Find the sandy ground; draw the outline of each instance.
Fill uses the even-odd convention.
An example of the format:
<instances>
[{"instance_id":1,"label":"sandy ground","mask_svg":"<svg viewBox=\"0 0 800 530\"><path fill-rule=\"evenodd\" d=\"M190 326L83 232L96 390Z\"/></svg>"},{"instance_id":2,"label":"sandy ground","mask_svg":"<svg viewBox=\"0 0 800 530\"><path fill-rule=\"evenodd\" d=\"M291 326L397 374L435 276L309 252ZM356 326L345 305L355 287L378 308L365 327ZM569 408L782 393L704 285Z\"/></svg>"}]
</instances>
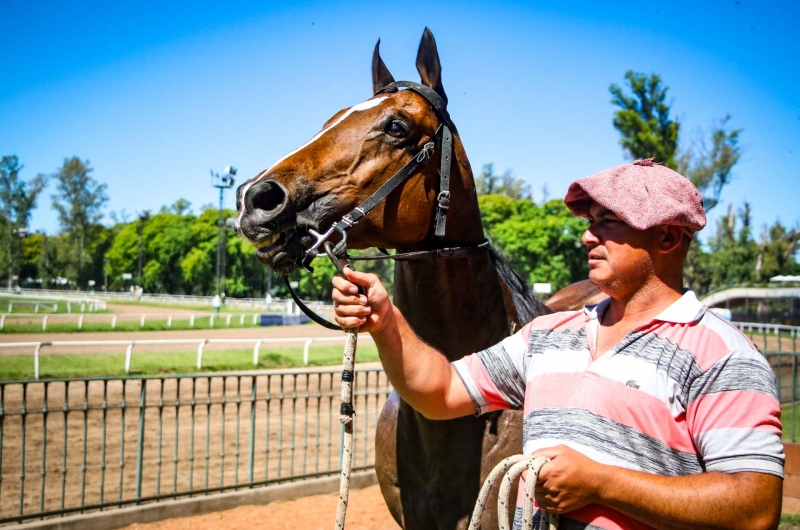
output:
<instances>
[{"instance_id":1,"label":"sandy ground","mask_svg":"<svg viewBox=\"0 0 800 530\"><path fill-rule=\"evenodd\" d=\"M292 530L327 530L333 526L335 520L338 498L338 494L329 494L260 506L247 506L200 516L174 519L155 523L128 526L125 530L218 530L235 529ZM381 496L379 487L375 485L365 489L351 492L345 527L349 530L395 530L399 528L392 518Z\"/></svg>"},{"instance_id":2,"label":"sandy ground","mask_svg":"<svg viewBox=\"0 0 800 530\"><path fill-rule=\"evenodd\" d=\"M329 494L260 506L247 506L200 516L173 519L149 524L137 524L129 526L124 530L218 530L247 528L269 530L287 530L292 529L327 530L335 519L338 494ZM394 530L398 528L387 509L377 485L355 492L351 492L350 503L347 514L346 525L349 530ZM783 497L783 513L800 513L800 498Z\"/></svg>"}]
</instances>

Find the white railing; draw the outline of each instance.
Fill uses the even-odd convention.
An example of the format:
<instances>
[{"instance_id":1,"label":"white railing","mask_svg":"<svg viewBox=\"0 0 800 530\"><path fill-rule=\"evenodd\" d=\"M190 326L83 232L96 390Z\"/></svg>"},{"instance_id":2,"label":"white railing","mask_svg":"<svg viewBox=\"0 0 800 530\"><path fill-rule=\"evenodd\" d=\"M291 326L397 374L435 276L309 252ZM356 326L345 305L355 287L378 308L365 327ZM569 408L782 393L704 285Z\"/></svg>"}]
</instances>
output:
<instances>
[{"instance_id":1,"label":"white railing","mask_svg":"<svg viewBox=\"0 0 800 530\"><path fill-rule=\"evenodd\" d=\"M146 302L157 303L206 305L210 306L213 300L213 296L180 295L166 294L154 294L144 293L140 295L124 292L107 292L99 291L91 292L88 298L86 291L68 291L41 289L23 289L17 292L6 289L0 289L0 293L7 293L19 296L34 296L42 298L67 299L82 298L86 300L103 301L123 301L127 303ZM232 307L282 311L293 306L291 300L272 299L268 305L264 298L225 298L225 305ZM314 308L324 308L331 307L331 303L314 301L308 301L307 306Z\"/></svg>"},{"instance_id":2,"label":"white railing","mask_svg":"<svg viewBox=\"0 0 800 530\"><path fill-rule=\"evenodd\" d=\"M770 333L777 335L782 331L788 332L794 338L800 337L800 326L795 326L778 324L766 323L740 322L732 322L737 328L744 332Z\"/></svg>"},{"instance_id":3,"label":"white railing","mask_svg":"<svg viewBox=\"0 0 800 530\"><path fill-rule=\"evenodd\" d=\"M27 348L33 348L34 379L39 379L39 363L42 348L73 347L126 346L124 366L126 374L130 372L131 361L134 345L197 345L196 369L201 369L204 349L207 344L253 344L253 364L257 366L259 351L262 344L291 343L304 343L303 363L307 366L309 359L309 347L315 343L330 342L342 342L346 340L345 335L335 337L317 337L230 339L181 339L149 340L83 341L54 341L6 343L0 343L0 349ZM370 335L366 334L360 336L362 340L372 340Z\"/></svg>"},{"instance_id":4,"label":"white railing","mask_svg":"<svg viewBox=\"0 0 800 530\"><path fill-rule=\"evenodd\" d=\"M166 320L167 329L171 328L174 320L189 320L189 327L194 328L197 317L209 319L209 327L214 327L215 320L224 320L226 327L231 327L231 321L238 321L240 326L244 326L246 320L253 325L257 324L260 313L198 313L194 314L179 313L175 314L169 313L129 314L93 314L89 315L79 314L32 314L14 313L12 314L0 314L0 330L5 330L5 326L15 320L24 319L41 318L42 331L46 331L48 322L59 319L74 319L78 330L81 330L87 316L90 321L95 322L108 320L111 329L115 329L118 321L127 319L132 320L139 320L140 328L143 328L147 320Z\"/></svg>"}]
</instances>

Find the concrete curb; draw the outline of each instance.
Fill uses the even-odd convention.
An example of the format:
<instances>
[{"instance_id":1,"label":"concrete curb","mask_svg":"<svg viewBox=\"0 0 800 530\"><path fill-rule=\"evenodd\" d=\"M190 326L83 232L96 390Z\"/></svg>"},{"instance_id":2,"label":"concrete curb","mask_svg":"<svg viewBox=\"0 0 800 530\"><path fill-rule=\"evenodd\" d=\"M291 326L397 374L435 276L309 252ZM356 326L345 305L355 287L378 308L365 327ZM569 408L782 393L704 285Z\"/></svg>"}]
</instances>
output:
<instances>
[{"instance_id":1,"label":"concrete curb","mask_svg":"<svg viewBox=\"0 0 800 530\"><path fill-rule=\"evenodd\" d=\"M290 500L310 496L337 492L339 487L339 475L335 476L230 492L162 502L92 513L82 514L17 525L16 528L50 530L116 529L136 523L148 523L172 518L192 516L231 509L236 507L250 505L262 505L277 501ZM357 490L376 484L377 478L374 471L364 471L351 474L351 490Z\"/></svg>"}]
</instances>

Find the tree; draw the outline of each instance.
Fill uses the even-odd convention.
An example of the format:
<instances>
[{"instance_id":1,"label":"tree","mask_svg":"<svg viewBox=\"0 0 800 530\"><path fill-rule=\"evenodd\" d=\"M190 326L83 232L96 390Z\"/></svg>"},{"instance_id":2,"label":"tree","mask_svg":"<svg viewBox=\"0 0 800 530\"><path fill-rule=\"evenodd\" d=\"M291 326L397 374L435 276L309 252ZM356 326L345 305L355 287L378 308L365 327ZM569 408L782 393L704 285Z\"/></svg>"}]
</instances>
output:
<instances>
[{"instance_id":1,"label":"tree","mask_svg":"<svg viewBox=\"0 0 800 530\"><path fill-rule=\"evenodd\" d=\"M108 199L106 193L107 185L99 183L90 175L93 171L88 160L84 162L77 157L65 159L63 166L52 176L57 180L57 194L53 196L53 206L57 213L62 230L69 238L72 247L66 260L69 265L67 276L75 280L79 288L85 287L85 277L84 264L92 261L91 256L87 255L86 248L102 228L99 223L103 216L102 209Z\"/></svg>"},{"instance_id":2,"label":"tree","mask_svg":"<svg viewBox=\"0 0 800 530\"><path fill-rule=\"evenodd\" d=\"M717 124L713 126L709 134L710 140L706 140L702 136L679 156L677 171L685 176L700 190L704 198L704 207L707 212L718 205L723 188L730 182L733 167L740 159L742 149L738 142L742 129L728 130L726 127L731 115L728 115Z\"/></svg>"},{"instance_id":3,"label":"tree","mask_svg":"<svg viewBox=\"0 0 800 530\"><path fill-rule=\"evenodd\" d=\"M531 193L530 186L524 180L514 178L512 171L508 170L502 175L497 175L493 173L493 164L489 163L484 165L481 172L475 180L476 189L478 196L489 195L504 195L514 199L531 199Z\"/></svg>"},{"instance_id":4,"label":"tree","mask_svg":"<svg viewBox=\"0 0 800 530\"><path fill-rule=\"evenodd\" d=\"M586 228L586 221L571 214L562 200L552 200L540 205L528 199L515 199L500 195L486 195L479 198L484 229L495 246L506 255L515 269L526 281L551 283L556 290L588 276L585 248L581 242L581 237Z\"/></svg>"},{"instance_id":5,"label":"tree","mask_svg":"<svg viewBox=\"0 0 800 530\"><path fill-rule=\"evenodd\" d=\"M666 102L668 87L662 86L661 78L656 74L648 75L628 70L624 75L632 95L627 95L619 85L612 84L609 89L612 95L611 103L621 108L615 112L613 125L622 135L620 143L627 154L632 158L655 158L655 161L673 169L677 168L676 156L680 124L677 119L670 118L670 107Z\"/></svg>"},{"instance_id":6,"label":"tree","mask_svg":"<svg viewBox=\"0 0 800 530\"><path fill-rule=\"evenodd\" d=\"M8 287L12 288L12 280L15 273L19 273L18 267L20 259L21 247L20 239L27 235L27 228L32 210L36 205L37 198L46 185L47 180L46 176L40 174L27 182L20 179L19 174L23 167L15 155L3 157L0 161L0 212L5 222L7 229L2 233L3 245L8 274Z\"/></svg>"}]
</instances>

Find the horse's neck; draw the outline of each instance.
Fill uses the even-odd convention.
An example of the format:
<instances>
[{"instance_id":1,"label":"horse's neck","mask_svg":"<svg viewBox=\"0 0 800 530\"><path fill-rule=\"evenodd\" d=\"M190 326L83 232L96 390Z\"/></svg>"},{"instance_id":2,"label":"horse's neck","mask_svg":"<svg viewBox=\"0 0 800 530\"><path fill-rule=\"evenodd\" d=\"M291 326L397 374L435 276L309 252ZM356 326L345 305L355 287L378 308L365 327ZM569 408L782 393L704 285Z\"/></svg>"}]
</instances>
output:
<instances>
[{"instance_id":1,"label":"horse's neck","mask_svg":"<svg viewBox=\"0 0 800 530\"><path fill-rule=\"evenodd\" d=\"M489 252L485 252L463 258L398 262L395 268L394 301L418 336L441 351L451 360L490 346L507 336L509 329L509 320L502 285ZM472 174L460 139L456 135L454 147L455 162L451 177L451 199L446 228L447 238L433 238L428 239L427 248L440 248L478 244L484 240L484 236Z\"/></svg>"},{"instance_id":2,"label":"horse's neck","mask_svg":"<svg viewBox=\"0 0 800 530\"><path fill-rule=\"evenodd\" d=\"M509 332L508 317L499 278L488 252L468 257L455 259L398 262L395 269L394 301L418 336L426 342L446 355L451 361L492 345L503 339Z\"/></svg>"}]
</instances>

